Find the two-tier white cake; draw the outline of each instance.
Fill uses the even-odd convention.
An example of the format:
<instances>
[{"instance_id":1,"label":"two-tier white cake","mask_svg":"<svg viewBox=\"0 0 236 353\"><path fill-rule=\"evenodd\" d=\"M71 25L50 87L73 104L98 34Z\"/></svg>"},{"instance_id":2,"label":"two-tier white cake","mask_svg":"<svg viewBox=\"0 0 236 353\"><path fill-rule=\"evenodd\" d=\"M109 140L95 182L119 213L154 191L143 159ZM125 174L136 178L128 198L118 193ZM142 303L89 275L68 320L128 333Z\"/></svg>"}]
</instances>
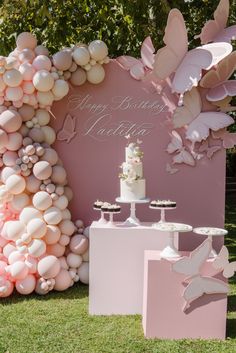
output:
<instances>
[{"instance_id":1,"label":"two-tier white cake","mask_svg":"<svg viewBox=\"0 0 236 353\"><path fill-rule=\"evenodd\" d=\"M120 175L120 195L121 199L129 201L136 200L141 200L145 198L146 194L146 182L143 176L143 166L142 161L143 153L140 148L140 146L136 143L129 143L125 150L125 162L121 165L122 171Z\"/></svg>"}]
</instances>

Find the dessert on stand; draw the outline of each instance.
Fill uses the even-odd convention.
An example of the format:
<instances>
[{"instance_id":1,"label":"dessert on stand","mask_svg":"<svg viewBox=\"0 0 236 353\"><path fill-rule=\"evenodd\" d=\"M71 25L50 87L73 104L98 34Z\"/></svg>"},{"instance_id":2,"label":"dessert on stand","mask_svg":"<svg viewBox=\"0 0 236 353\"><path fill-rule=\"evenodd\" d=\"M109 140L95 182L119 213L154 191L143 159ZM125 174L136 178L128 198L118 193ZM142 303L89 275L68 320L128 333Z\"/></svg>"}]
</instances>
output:
<instances>
[{"instance_id":1,"label":"dessert on stand","mask_svg":"<svg viewBox=\"0 0 236 353\"><path fill-rule=\"evenodd\" d=\"M149 206L150 209L154 209L162 211L161 212L161 217L157 224L162 222L166 222L165 211L167 210L171 210L176 209L176 203L175 201L167 200L152 200ZM154 223L153 225L154 227L156 223Z\"/></svg>"},{"instance_id":2,"label":"dessert on stand","mask_svg":"<svg viewBox=\"0 0 236 353\"><path fill-rule=\"evenodd\" d=\"M99 221L98 219L98 223L103 224L109 226L114 225L113 216L115 214L116 214L120 213L121 209L121 208L119 205L101 201L97 200L93 205L93 209L101 212L101 215ZM109 214L109 221L106 220L105 215L105 214Z\"/></svg>"},{"instance_id":3,"label":"dessert on stand","mask_svg":"<svg viewBox=\"0 0 236 353\"><path fill-rule=\"evenodd\" d=\"M117 203L130 203L130 215L124 223L125 226L136 226L140 225L140 221L136 216L136 204L149 203L150 199L146 197L146 181L143 176L143 162L142 164L143 153L140 147L141 141L137 140L137 142L128 143L125 149L125 162L122 163L121 167L122 171L119 175L120 179L120 197L116 198Z\"/></svg>"},{"instance_id":4,"label":"dessert on stand","mask_svg":"<svg viewBox=\"0 0 236 353\"><path fill-rule=\"evenodd\" d=\"M213 237L222 236L224 236L228 234L228 231L224 229L213 227L198 227L193 229L193 233L200 235L204 235L208 237L212 242L213 238ZM209 255L210 258L214 258L218 256L217 255L216 251L215 251L212 246L212 249Z\"/></svg>"}]
</instances>

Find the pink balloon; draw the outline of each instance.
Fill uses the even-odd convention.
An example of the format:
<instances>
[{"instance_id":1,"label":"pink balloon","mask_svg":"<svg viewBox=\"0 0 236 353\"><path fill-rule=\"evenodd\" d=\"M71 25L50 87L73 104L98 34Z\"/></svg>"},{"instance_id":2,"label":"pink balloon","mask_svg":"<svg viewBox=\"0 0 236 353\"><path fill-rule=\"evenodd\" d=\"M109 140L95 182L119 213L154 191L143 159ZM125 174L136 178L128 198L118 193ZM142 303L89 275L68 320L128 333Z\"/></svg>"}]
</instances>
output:
<instances>
[{"instance_id":1,"label":"pink balloon","mask_svg":"<svg viewBox=\"0 0 236 353\"><path fill-rule=\"evenodd\" d=\"M23 96L23 91L21 87L8 87L6 90L6 98L10 101L17 101L21 100L21 99Z\"/></svg>"},{"instance_id":2,"label":"pink balloon","mask_svg":"<svg viewBox=\"0 0 236 353\"><path fill-rule=\"evenodd\" d=\"M17 49L21 51L22 50L26 48L33 49L35 48L37 44L37 40L35 36L32 34L28 32L21 32L23 33L19 34L16 40Z\"/></svg>"},{"instance_id":3,"label":"pink balloon","mask_svg":"<svg viewBox=\"0 0 236 353\"><path fill-rule=\"evenodd\" d=\"M35 69L30 63L26 62L26 63L21 64L19 68L19 70L21 73L24 81L31 81L35 73Z\"/></svg>"},{"instance_id":4,"label":"pink balloon","mask_svg":"<svg viewBox=\"0 0 236 353\"><path fill-rule=\"evenodd\" d=\"M72 63L72 56L70 52L65 50L63 50L53 55L53 63L55 67L59 70L64 71L69 69Z\"/></svg>"},{"instance_id":5,"label":"pink balloon","mask_svg":"<svg viewBox=\"0 0 236 353\"><path fill-rule=\"evenodd\" d=\"M12 151L6 151L3 155L2 160L3 158L3 162L6 166L10 167L15 166L16 162L16 161L18 158L18 156L16 152Z\"/></svg>"},{"instance_id":6,"label":"pink balloon","mask_svg":"<svg viewBox=\"0 0 236 353\"><path fill-rule=\"evenodd\" d=\"M22 120L20 115L14 110L8 110L10 109L6 110L0 115L0 125L2 128L4 130L9 133L17 131L20 127L22 123Z\"/></svg>"},{"instance_id":7,"label":"pink balloon","mask_svg":"<svg viewBox=\"0 0 236 353\"><path fill-rule=\"evenodd\" d=\"M9 272L13 279L17 280L24 279L28 274L28 269L26 265L23 261L17 261L12 264L13 265L8 266L7 271L8 272Z\"/></svg>"},{"instance_id":8,"label":"pink balloon","mask_svg":"<svg viewBox=\"0 0 236 353\"><path fill-rule=\"evenodd\" d=\"M0 129L0 148L2 148L6 146L8 142L8 136L6 132L4 130Z\"/></svg>"},{"instance_id":9,"label":"pink balloon","mask_svg":"<svg viewBox=\"0 0 236 353\"><path fill-rule=\"evenodd\" d=\"M38 262L36 258L33 257L28 255L26 260L25 261L26 266L28 267L30 275L31 274L33 274L37 272L37 266Z\"/></svg>"},{"instance_id":10,"label":"pink balloon","mask_svg":"<svg viewBox=\"0 0 236 353\"><path fill-rule=\"evenodd\" d=\"M4 246L3 251L4 256L7 258L9 257L12 252L17 250L15 245L12 244L14 243L8 243L8 244Z\"/></svg>"},{"instance_id":11,"label":"pink balloon","mask_svg":"<svg viewBox=\"0 0 236 353\"><path fill-rule=\"evenodd\" d=\"M32 63L35 57L35 54L33 50L29 49L23 49L19 54L18 56L19 60L23 63L27 62Z\"/></svg>"},{"instance_id":12,"label":"pink balloon","mask_svg":"<svg viewBox=\"0 0 236 353\"><path fill-rule=\"evenodd\" d=\"M34 276L31 274L27 275L24 279L18 280L17 280L15 285L16 289L19 293L23 295L27 295L33 292L35 288L36 284L36 280Z\"/></svg>"},{"instance_id":13,"label":"pink balloon","mask_svg":"<svg viewBox=\"0 0 236 353\"><path fill-rule=\"evenodd\" d=\"M34 68L38 71L41 70L46 69L44 70L50 71L52 64L51 65L51 60L45 55L39 55L34 59L33 64Z\"/></svg>"},{"instance_id":14,"label":"pink balloon","mask_svg":"<svg viewBox=\"0 0 236 353\"><path fill-rule=\"evenodd\" d=\"M26 82L23 82L22 86L23 92L24 93L28 95L31 95L33 92L34 94L35 88L32 82L28 81L24 81ZM30 97L28 97L27 101L30 102Z\"/></svg>"},{"instance_id":15,"label":"pink balloon","mask_svg":"<svg viewBox=\"0 0 236 353\"><path fill-rule=\"evenodd\" d=\"M70 250L74 253L80 255L82 255L88 248L89 243L88 238L83 235L79 234L75 234L71 239L70 246Z\"/></svg>"},{"instance_id":16,"label":"pink balloon","mask_svg":"<svg viewBox=\"0 0 236 353\"><path fill-rule=\"evenodd\" d=\"M63 256L65 252L65 246L63 246L58 243L50 245L47 246L47 252L48 254L56 256L57 258Z\"/></svg>"},{"instance_id":17,"label":"pink balloon","mask_svg":"<svg viewBox=\"0 0 236 353\"><path fill-rule=\"evenodd\" d=\"M14 289L14 287L13 283L6 279L5 277L1 276L0 279L0 287L3 289L0 293L0 297L7 297L11 295Z\"/></svg>"},{"instance_id":18,"label":"pink balloon","mask_svg":"<svg viewBox=\"0 0 236 353\"><path fill-rule=\"evenodd\" d=\"M21 134L17 132L13 132L8 135L8 141L5 146L6 146L7 149L11 151L16 151L21 148L23 139Z\"/></svg>"},{"instance_id":19,"label":"pink balloon","mask_svg":"<svg viewBox=\"0 0 236 353\"><path fill-rule=\"evenodd\" d=\"M19 70L13 68L13 69L5 71L5 73L3 75L3 79L6 85L10 87L18 87L21 83L23 79L22 75Z\"/></svg>"},{"instance_id":20,"label":"pink balloon","mask_svg":"<svg viewBox=\"0 0 236 353\"><path fill-rule=\"evenodd\" d=\"M0 263L0 276L5 275L6 271L5 270L7 266L7 262L1 260Z\"/></svg>"},{"instance_id":21,"label":"pink balloon","mask_svg":"<svg viewBox=\"0 0 236 353\"><path fill-rule=\"evenodd\" d=\"M61 269L59 273L55 278L55 284L54 289L58 291L63 291L69 288L73 283L73 282L70 275L68 271L64 269Z\"/></svg>"},{"instance_id":22,"label":"pink balloon","mask_svg":"<svg viewBox=\"0 0 236 353\"><path fill-rule=\"evenodd\" d=\"M52 278L57 276L60 270L60 262L57 258L56 256L50 255L49 255L40 260L38 264L38 271L39 275L46 279Z\"/></svg>"}]
</instances>

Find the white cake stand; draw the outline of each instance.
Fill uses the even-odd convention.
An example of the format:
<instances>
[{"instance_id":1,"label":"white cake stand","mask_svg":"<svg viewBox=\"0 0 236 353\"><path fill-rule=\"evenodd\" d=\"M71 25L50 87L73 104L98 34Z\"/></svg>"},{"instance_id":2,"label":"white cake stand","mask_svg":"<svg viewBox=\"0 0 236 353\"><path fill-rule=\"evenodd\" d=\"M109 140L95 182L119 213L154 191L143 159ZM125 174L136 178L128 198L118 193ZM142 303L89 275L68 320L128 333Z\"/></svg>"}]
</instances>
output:
<instances>
[{"instance_id":1,"label":"white cake stand","mask_svg":"<svg viewBox=\"0 0 236 353\"><path fill-rule=\"evenodd\" d=\"M105 211L104 213L101 209L93 208L95 211L100 211L100 218L97 222L101 224L106 224L107 222L107 220L105 218Z\"/></svg>"},{"instance_id":2,"label":"white cake stand","mask_svg":"<svg viewBox=\"0 0 236 353\"><path fill-rule=\"evenodd\" d=\"M159 222L161 223L156 223L154 227L158 230L164 232L168 232L169 234L169 244L162 250L161 254L161 258L174 258L179 257L181 256L179 252L177 250L174 245L174 236L181 232L189 232L193 230L192 226L186 224L167 222Z\"/></svg>"},{"instance_id":3,"label":"white cake stand","mask_svg":"<svg viewBox=\"0 0 236 353\"><path fill-rule=\"evenodd\" d=\"M221 236L224 236L228 234L228 231L224 229L212 227L197 227L199 228L194 228L193 231L195 234L208 236L212 243L213 237ZM209 255L210 258L214 258L218 256L217 255L216 251L212 248L212 249Z\"/></svg>"},{"instance_id":4,"label":"white cake stand","mask_svg":"<svg viewBox=\"0 0 236 353\"><path fill-rule=\"evenodd\" d=\"M175 207L154 207L150 205L149 207L150 209L159 210L161 211L161 217L159 221L156 223L161 223L166 222L165 213L166 210L172 210L176 209L176 205ZM155 226L155 223L154 224Z\"/></svg>"},{"instance_id":5,"label":"white cake stand","mask_svg":"<svg viewBox=\"0 0 236 353\"><path fill-rule=\"evenodd\" d=\"M140 221L136 216L136 204L142 204L147 203L151 200L148 198L147 198L139 200L127 200L121 198L121 197L117 197L119 198L116 198L116 202L121 203L130 204L130 215L126 220L123 225L126 226L131 227L138 226L140 225Z\"/></svg>"}]
</instances>

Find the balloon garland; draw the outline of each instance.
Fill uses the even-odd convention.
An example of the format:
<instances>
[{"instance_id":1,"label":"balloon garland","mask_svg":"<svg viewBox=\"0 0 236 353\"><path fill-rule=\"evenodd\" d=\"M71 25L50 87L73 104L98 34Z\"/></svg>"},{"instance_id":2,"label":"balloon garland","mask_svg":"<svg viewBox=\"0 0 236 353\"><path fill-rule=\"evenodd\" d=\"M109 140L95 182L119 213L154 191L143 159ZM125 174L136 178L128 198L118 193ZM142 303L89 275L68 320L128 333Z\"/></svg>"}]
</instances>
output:
<instances>
[{"instance_id":1,"label":"balloon garland","mask_svg":"<svg viewBox=\"0 0 236 353\"><path fill-rule=\"evenodd\" d=\"M31 33L25 32L19 35L16 40L16 49L7 57L0 57L0 202L1 233L0 238L0 297L6 297L12 294L14 287L21 294L31 294L34 290L39 294L45 294L52 290L63 291L79 280L88 284L88 228L84 228L83 221L79 220L72 222L68 204L72 197L72 192L67 183L67 174L57 153L51 146L57 137L54 131L49 125L50 121L50 109L54 101L62 99L69 91L69 82L74 85L80 86L87 80L95 85L102 82L106 74L102 65L109 62L107 45L99 40L91 42L89 46L82 44L59 51L50 58L47 48L41 45L37 45L37 40Z\"/></svg>"}]
</instances>

